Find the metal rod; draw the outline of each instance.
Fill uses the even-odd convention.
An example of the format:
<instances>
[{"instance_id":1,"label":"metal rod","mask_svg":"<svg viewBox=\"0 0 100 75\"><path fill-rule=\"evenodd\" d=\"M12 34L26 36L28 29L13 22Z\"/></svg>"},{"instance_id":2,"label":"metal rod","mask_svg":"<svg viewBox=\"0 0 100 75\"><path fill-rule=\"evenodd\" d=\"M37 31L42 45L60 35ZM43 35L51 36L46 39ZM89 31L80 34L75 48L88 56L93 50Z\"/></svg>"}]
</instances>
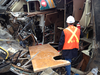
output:
<instances>
[{"instance_id":1,"label":"metal rod","mask_svg":"<svg viewBox=\"0 0 100 75\"><path fill-rule=\"evenodd\" d=\"M22 67L25 67L36 55L40 52L37 52L30 60L25 63Z\"/></svg>"},{"instance_id":2,"label":"metal rod","mask_svg":"<svg viewBox=\"0 0 100 75\"><path fill-rule=\"evenodd\" d=\"M14 41L16 40L4 39L0 39L0 41Z\"/></svg>"},{"instance_id":3,"label":"metal rod","mask_svg":"<svg viewBox=\"0 0 100 75\"><path fill-rule=\"evenodd\" d=\"M28 68L28 67L32 66L32 64L28 64L30 65L24 66L24 68Z\"/></svg>"},{"instance_id":4,"label":"metal rod","mask_svg":"<svg viewBox=\"0 0 100 75\"><path fill-rule=\"evenodd\" d=\"M19 58L22 57L27 53L28 53L28 51L22 54L21 55Z\"/></svg>"},{"instance_id":5,"label":"metal rod","mask_svg":"<svg viewBox=\"0 0 100 75\"><path fill-rule=\"evenodd\" d=\"M32 20L29 22L28 22L20 32L20 35L24 29L30 24Z\"/></svg>"},{"instance_id":6,"label":"metal rod","mask_svg":"<svg viewBox=\"0 0 100 75\"><path fill-rule=\"evenodd\" d=\"M66 24L66 0L64 0L64 28L67 27Z\"/></svg>"},{"instance_id":7,"label":"metal rod","mask_svg":"<svg viewBox=\"0 0 100 75\"><path fill-rule=\"evenodd\" d=\"M18 60L23 60L28 59L30 58L18 58Z\"/></svg>"}]
</instances>

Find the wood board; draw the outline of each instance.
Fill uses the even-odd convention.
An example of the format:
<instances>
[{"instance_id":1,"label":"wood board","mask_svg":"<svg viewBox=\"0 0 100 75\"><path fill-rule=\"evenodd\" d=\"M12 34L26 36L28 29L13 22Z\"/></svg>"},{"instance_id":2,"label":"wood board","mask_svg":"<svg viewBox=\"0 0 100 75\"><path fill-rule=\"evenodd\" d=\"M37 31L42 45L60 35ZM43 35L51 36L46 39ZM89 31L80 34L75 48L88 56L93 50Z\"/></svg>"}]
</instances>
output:
<instances>
[{"instance_id":1,"label":"wood board","mask_svg":"<svg viewBox=\"0 0 100 75\"><path fill-rule=\"evenodd\" d=\"M69 65L70 65L70 62L65 60L60 60L62 59L58 60L53 59L54 57L59 55L58 51L52 47L52 46L48 44L43 44L45 45L41 45L33 46L29 47L29 50L31 58L38 52L40 52L33 58L32 63L34 72L37 72L42 71L48 68L48 67L55 68L64 66Z\"/></svg>"}]
</instances>

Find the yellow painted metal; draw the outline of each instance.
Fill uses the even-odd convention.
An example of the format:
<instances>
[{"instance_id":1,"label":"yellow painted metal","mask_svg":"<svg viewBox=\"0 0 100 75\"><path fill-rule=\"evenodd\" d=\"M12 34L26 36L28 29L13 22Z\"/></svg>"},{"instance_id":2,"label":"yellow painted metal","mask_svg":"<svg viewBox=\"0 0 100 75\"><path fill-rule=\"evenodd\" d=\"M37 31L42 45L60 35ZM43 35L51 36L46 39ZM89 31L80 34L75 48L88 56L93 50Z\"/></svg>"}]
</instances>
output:
<instances>
[{"instance_id":1,"label":"yellow painted metal","mask_svg":"<svg viewBox=\"0 0 100 75\"><path fill-rule=\"evenodd\" d=\"M7 55L5 59L7 59L9 55L9 52L3 48L1 46L0 49L1 49L7 53Z\"/></svg>"},{"instance_id":2,"label":"yellow painted metal","mask_svg":"<svg viewBox=\"0 0 100 75\"><path fill-rule=\"evenodd\" d=\"M54 9L55 6L53 0L51 0L51 2Z\"/></svg>"}]
</instances>

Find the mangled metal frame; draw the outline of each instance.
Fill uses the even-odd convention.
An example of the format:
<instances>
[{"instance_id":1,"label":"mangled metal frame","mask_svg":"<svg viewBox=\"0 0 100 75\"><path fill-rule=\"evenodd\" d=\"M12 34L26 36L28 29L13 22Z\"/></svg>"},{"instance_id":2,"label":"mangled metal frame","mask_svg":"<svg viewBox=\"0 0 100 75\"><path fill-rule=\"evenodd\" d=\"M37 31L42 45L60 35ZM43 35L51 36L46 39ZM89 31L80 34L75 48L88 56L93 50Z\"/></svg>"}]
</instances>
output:
<instances>
[{"instance_id":1,"label":"mangled metal frame","mask_svg":"<svg viewBox=\"0 0 100 75\"><path fill-rule=\"evenodd\" d=\"M18 71L19 73L17 74L22 74L22 72L25 73L23 72L27 70L22 71L24 70L17 70L19 69L12 66L12 68L10 70L17 73ZM29 13L31 14L27 16L32 16L37 14L37 13L41 14L41 12L36 12L35 14L35 11L33 15L33 13ZM89 23L84 25L87 25L83 27L85 27L85 28L89 25L90 21L88 21ZM90 13L88 12L87 11L87 16L90 16ZM90 7L89 10L90 12ZM27 73L30 74L32 73ZM10 5L10 7L11 7L11 6ZM83 14L83 16L84 16L84 15ZM92 17L90 17L90 18L91 18ZM89 18L89 20L90 20L90 19ZM81 21L80 20L80 22L81 22ZM90 44L90 46L91 46L91 45ZM90 49L89 48L89 50L90 50ZM19 57L19 59L20 59L20 58ZM14 68L15 68L15 69L14 70ZM32 71L31 70L31 72L32 72Z\"/></svg>"},{"instance_id":2,"label":"mangled metal frame","mask_svg":"<svg viewBox=\"0 0 100 75\"><path fill-rule=\"evenodd\" d=\"M26 2L22 0L12 0L8 3L7 4L7 0L2 0L5 2L1 2L0 6L0 10L3 10L1 11L0 12L0 13L4 14L5 13L8 11L12 11L17 12L21 10L23 6L23 4L27 3Z\"/></svg>"}]
</instances>

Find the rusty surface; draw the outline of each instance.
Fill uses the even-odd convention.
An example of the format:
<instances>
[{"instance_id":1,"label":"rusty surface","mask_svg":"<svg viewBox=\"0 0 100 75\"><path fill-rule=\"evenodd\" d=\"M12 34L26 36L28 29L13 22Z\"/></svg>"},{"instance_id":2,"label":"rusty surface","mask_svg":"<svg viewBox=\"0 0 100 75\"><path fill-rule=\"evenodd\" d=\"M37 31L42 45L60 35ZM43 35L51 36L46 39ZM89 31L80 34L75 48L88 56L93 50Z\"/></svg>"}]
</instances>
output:
<instances>
[{"instance_id":1,"label":"rusty surface","mask_svg":"<svg viewBox=\"0 0 100 75\"><path fill-rule=\"evenodd\" d=\"M73 0L73 14L75 18L76 21L79 21L81 18L83 12L84 6L84 4L85 0Z\"/></svg>"},{"instance_id":2,"label":"rusty surface","mask_svg":"<svg viewBox=\"0 0 100 75\"><path fill-rule=\"evenodd\" d=\"M46 14L56 12L56 10L54 9L46 11L40 11L28 13L27 12L28 16L29 17L30 17L41 14Z\"/></svg>"}]
</instances>

